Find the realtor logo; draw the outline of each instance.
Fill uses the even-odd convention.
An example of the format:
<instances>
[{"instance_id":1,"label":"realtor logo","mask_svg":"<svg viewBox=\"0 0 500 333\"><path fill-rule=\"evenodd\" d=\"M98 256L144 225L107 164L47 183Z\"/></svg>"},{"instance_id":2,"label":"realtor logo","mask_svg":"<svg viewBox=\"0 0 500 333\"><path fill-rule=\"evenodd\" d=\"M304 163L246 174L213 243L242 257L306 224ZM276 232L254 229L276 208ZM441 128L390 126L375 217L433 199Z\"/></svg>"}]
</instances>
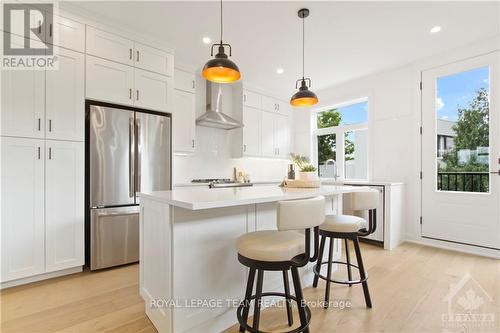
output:
<instances>
[{"instance_id":1,"label":"realtor logo","mask_svg":"<svg viewBox=\"0 0 500 333\"><path fill-rule=\"evenodd\" d=\"M461 332L470 332L491 331L495 326L495 312L493 306L493 299L471 275L467 273L458 283L450 285L449 292L443 300L443 302L447 302L448 308L447 313L443 313L441 317L443 326L449 329L455 329Z\"/></svg>"},{"instance_id":2,"label":"realtor logo","mask_svg":"<svg viewBox=\"0 0 500 333\"><path fill-rule=\"evenodd\" d=\"M7 56L49 56L53 55L53 4L20 4L8 3L3 5L4 54ZM15 38L21 36L23 38Z\"/></svg>"}]
</instances>

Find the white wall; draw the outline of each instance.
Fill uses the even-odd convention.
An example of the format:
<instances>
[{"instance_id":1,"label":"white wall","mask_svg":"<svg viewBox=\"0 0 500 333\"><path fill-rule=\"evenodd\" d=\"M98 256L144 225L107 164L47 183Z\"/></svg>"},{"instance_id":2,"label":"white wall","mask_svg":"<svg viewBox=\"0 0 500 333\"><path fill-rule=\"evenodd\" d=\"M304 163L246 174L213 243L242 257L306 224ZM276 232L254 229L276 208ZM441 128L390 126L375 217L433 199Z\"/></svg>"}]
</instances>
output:
<instances>
[{"instance_id":1,"label":"white wall","mask_svg":"<svg viewBox=\"0 0 500 333\"><path fill-rule=\"evenodd\" d=\"M315 109L343 103L365 97L369 99L369 164L369 179L377 181L400 181L406 183L406 234L408 239L421 240L419 219L420 213L420 137L419 132L421 112L419 84L421 71L430 68L492 51L500 47L499 38L482 41L449 51L399 68L361 78L339 85L316 91L321 103ZM312 150L311 143L311 118L312 110L295 109L295 150L303 154L310 155Z\"/></svg>"}]
</instances>

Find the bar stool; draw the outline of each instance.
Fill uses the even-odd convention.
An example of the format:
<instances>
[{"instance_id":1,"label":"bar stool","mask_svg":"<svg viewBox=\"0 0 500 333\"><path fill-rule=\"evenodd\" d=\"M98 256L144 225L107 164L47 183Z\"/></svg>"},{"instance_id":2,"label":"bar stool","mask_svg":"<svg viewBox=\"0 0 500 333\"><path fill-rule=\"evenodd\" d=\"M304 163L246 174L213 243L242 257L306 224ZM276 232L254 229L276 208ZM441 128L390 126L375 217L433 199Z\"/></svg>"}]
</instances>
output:
<instances>
[{"instance_id":1,"label":"bar stool","mask_svg":"<svg viewBox=\"0 0 500 333\"><path fill-rule=\"evenodd\" d=\"M276 296L285 298L287 305L288 326L293 324L291 301L297 302L301 326L286 333L309 332L309 325L311 318L311 311L304 301L303 297L298 268L304 266L310 261L315 261L317 257L317 251L319 240L319 225L325 221L325 198L321 196L309 199L284 201L278 203L277 230L267 230L248 233L240 237L237 242L238 261L249 268L249 273L245 296L237 310L237 316L240 327L240 332L259 332L260 310L262 297L271 296ZM272 292L262 292L264 271L283 271L284 293ZM254 312L252 327L247 323L251 300L254 300ZM295 292L295 296L290 295L288 279L288 271L291 271L292 278ZM310 239L311 228L313 229L314 239L314 254L311 258ZM252 295L253 286L256 272L257 276L255 295ZM297 232L304 229L304 233Z\"/></svg>"},{"instance_id":2,"label":"bar stool","mask_svg":"<svg viewBox=\"0 0 500 333\"><path fill-rule=\"evenodd\" d=\"M363 211L368 210L368 229L366 220L360 217L348 215L327 215L324 222L319 228L319 233L321 237L320 247L317 262L313 269L314 274L313 287L317 287L319 278L325 280L326 284L324 308L328 308L329 304L330 282L352 286L352 284L362 283L366 306L371 309L372 305L367 282L367 276L364 267L361 254L358 237L368 235L372 233L376 230L376 210L379 200L379 191L371 189L361 192L356 192L351 194L351 206L354 211ZM344 240L346 255L346 262L333 260L333 242L335 238ZM336 280L332 279L332 263L347 265L348 280ZM351 264L350 259L348 240L353 241L357 261L357 265ZM323 255L325 247L326 238L329 238L329 248L328 261L323 261ZM353 280L351 269L353 267L359 270L360 280ZM320 271L323 264L327 264L327 276L321 275Z\"/></svg>"}]
</instances>

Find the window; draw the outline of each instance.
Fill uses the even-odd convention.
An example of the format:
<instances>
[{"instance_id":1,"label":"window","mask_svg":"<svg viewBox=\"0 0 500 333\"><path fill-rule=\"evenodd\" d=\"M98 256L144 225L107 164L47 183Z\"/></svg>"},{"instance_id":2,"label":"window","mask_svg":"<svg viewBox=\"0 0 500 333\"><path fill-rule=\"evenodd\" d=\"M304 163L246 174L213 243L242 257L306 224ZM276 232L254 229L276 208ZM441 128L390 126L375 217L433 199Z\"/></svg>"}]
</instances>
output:
<instances>
[{"instance_id":1,"label":"window","mask_svg":"<svg viewBox=\"0 0 500 333\"><path fill-rule=\"evenodd\" d=\"M316 128L314 132L314 136L316 149L316 160L318 168L318 173L321 178L335 178L335 176L341 177L345 179L368 179L368 101L364 101L347 104L337 107L333 107L321 110L315 114L315 120Z\"/></svg>"}]
</instances>

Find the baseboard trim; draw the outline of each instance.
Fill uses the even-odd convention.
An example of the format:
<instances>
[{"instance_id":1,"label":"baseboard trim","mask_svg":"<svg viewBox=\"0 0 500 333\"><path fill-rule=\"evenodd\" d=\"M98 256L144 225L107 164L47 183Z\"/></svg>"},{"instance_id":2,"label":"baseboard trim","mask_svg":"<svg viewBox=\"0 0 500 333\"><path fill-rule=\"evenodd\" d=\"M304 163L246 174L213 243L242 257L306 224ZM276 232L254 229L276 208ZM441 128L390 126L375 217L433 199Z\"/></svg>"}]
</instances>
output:
<instances>
[{"instance_id":1,"label":"baseboard trim","mask_svg":"<svg viewBox=\"0 0 500 333\"><path fill-rule=\"evenodd\" d=\"M79 266L71 268L53 272L45 273L29 277L13 280L0 283L0 289L9 288L26 284L40 281L53 278L71 274L79 273L83 271L83 266Z\"/></svg>"},{"instance_id":2,"label":"baseboard trim","mask_svg":"<svg viewBox=\"0 0 500 333\"><path fill-rule=\"evenodd\" d=\"M418 238L412 237L406 237L406 242L438 248L458 252L465 253L487 257L495 259L500 259L500 251L498 250L491 249L479 247L457 243L453 243L429 238L425 238L419 237Z\"/></svg>"}]
</instances>

